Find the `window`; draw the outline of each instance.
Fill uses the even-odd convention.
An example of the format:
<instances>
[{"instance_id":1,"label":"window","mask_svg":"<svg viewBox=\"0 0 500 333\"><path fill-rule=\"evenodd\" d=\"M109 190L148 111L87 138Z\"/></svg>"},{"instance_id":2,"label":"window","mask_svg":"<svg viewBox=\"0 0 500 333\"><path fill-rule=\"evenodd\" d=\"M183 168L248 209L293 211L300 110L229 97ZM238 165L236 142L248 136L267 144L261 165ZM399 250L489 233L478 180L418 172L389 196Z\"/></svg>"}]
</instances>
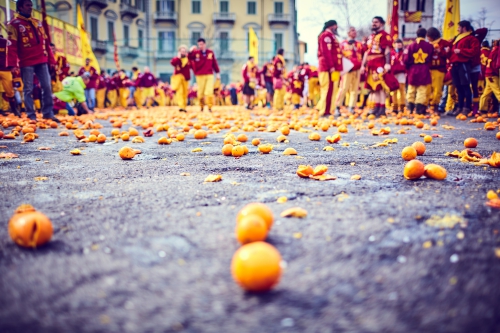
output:
<instances>
[{"instance_id":1,"label":"window","mask_svg":"<svg viewBox=\"0 0 500 333\"><path fill-rule=\"evenodd\" d=\"M221 54L229 51L229 33L227 32L221 32L219 41L220 43L220 50Z\"/></svg>"},{"instance_id":2,"label":"window","mask_svg":"<svg viewBox=\"0 0 500 333\"><path fill-rule=\"evenodd\" d=\"M402 11L408 11L409 3L410 0L401 0L401 6L400 6Z\"/></svg>"},{"instance_id":3,"label":"window","mask_svg":"<svg viewBox=\"0 0 500 333\"><path fill-rule=\"evenodd\" d=\"M145 0L136 0L136 5L137 9L143 12L145 12Z\"/></svg>"},{"instance_id":4,"label":"window","mask_svg":"<svg viewBox=\"0 0 500 333\"><path fill-rule=\"evenodd\" d=\"M401 37L404 38L405 38L406 28L404 24L402 26L402 33Z\"/></svg>"},{"instance_id":5,"label":"window","mask_svg":"<svg viewBox=\"0 0 500 333\"><path fill-rule=\"evenodd\" d=\"M175 1L173 0L159 0L161 1L156 1L157 11L157 12L170 13L171 13L175 12Z\"/></svg>"},{"instance_id":6,"label":"window","mask_svg":"<svg viewBox=\"0 0 500 333\"><path fill-rule=\"evenodd\" d=\"M169 31L167 32L159 32L158 35L158 40L159 44L158 47L159 51L171 52L175 52L176 51L175 40L175 32L173 31Z\"/></svg>"},{"instance_id":7,"label":"window","mask_svg":"<svg viewBox=\"0 0 500 333\"><path fill-rule=\"evenodd\" d=\"M98 40L98 18L96 17L90 17L90 26L91 40Z\"/></svg>"},{"instance_id":8,"label":"window","mask_svg":"<svg viewBox=\"0 0 500 333\"><path fill-rule=\"evenodd\" d=\"M417 11L420 11L425 12L425 0L417 0Z\"/></svg>"},{"instance_id":9,"label":"window","mask_svg":"<svg viewBox=\"0 0 500 333\"><path fill-rule=\"evenodd\" d=\"M109 20L107 25L108 27L108 43L113 44L114 40L114 22L110 21Z\"/></svg>"},{"instance_id":10,"label":"window","mask_svg":"<svg viewBox=\"0 0 500 333\"><path fill-rule=\"evenodd\" d=\"M256 2L254 1L248 1L247 4L247 14L250 15L256 15Z\"/></svg>"},{"instance_id":11,"label":"window","mask_svg":"<svg viewBox=\"0 0 500 333\"><path fill-rule=\"evenodd\" d=\"M229 11L229 1L220 1L220 12L223 13L228 13Z\"/></svg>"},{"instance_id":12,"label":"window","mask_svg":"<svg viewBox=\"0 0 500 333\"><path fill-rule=\"evenodd\" d=\"M192 45L196 45L199 38L201 38L201 32L192 32L191 35L191 43Z\"/></svg>"},{"instance_id":13,"label":"window","mask_svg":"<svg viewBox=\"0 0 500 333\"><path fill-rule=\"evenodd\" d=\"M230 82L229 78L229 74L227 73L221 73L221 83L224 84L229 84Z\"/></svg>"},{"instance_id":14,"label":"window","mask_svg":"<svg viewBox=\"0 0 500 333\"><path fill-rule=\"evenodd\" d=\"M274 2L274 13L277 14L283 14L283 2Z\"/></svg>"},{"instance_id":15,"label":"window","mask_svg":"<svg viewBox=\"0 0 500 333\"><path fill-rule=\"evenodd\" d=\"M192 0L192 14L201 14L201 1L199 0Z\"/></svg>"},{"instance_id":16,"label":"window","mask_svg":"<svg viewBox=\"0 0 500 333\"><path fill-rule=\"evenodd\" d=\"M275 42L275 54L279 49L283 48L283 34L281 33L276 33L274 34Z\"/></svg>"},{"instance_id":17,"label":"window","mask_svg":"<svg viewBox=\"0 0 500 333\"><path fill-rule=\"evenodd\" d=\"M129 26L125 25L123 27L123 34L124 44L125 46L129 46L129 36L130 38L129 33Z\"/></svg>"},{"instance_id":18,"label":"window","mask_svg":"<svg viewBox=\"0 0 500 333\"><path fill-rule=\"evenodd\" d=\"M138 31L138 47L141 51L143 48L143 37L144 39L143 31L144 30L140 29Z\"/></svg>"},{"instance_id":19,"label":"window","mask_svg":"<svg viewBox=\"0 0 500 333\"><path fill-rule=\"evenodd\" d=\"M172 73L159 73L159 79L163 82L170 82L170 79L172 75Z\"/></svg>"}]
</instances>

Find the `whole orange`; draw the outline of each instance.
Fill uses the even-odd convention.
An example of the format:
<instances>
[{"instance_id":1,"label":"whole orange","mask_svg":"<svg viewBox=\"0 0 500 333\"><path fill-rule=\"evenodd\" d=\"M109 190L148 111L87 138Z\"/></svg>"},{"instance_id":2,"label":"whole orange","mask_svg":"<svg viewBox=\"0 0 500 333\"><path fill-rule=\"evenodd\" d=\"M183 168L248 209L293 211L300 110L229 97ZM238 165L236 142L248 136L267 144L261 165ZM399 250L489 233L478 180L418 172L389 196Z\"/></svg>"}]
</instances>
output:
<instances>
[{"instance_id":1,"label":"whole orange","mask_svg":"<svg viewBox=\"0 0 500 333\"><path fill-rule=\"evenodd\" d=\"M426 147L424 143L420 142L414 142L412 145L413 149L414 147L416 151L418 156L420 156L424 154L426 150Z\"/></svg>"},{"instance_id":2,"label":"whole orange","mask_svg":"<svg viewBox=\"0 0 500 333\"><path fill-rule=\"evenodd\" d=\"M225 156L231 156L232 154L233 145L231 144L227 144L223 146L222 150L222 154Z\"/></svg>"},{"instance_id":3,"label":"whole orange","mask_svg":"<svg viewBox=\"0 0 500 333\"><path fill-rule=\"evenodd\" d=\"M417 155L417 153L416 149L411 146L406 146L402 151L402 158L407 161L409 161L415 159Z\"/></svg>"},{"instance_id":4,"label":"whole orange","mask_svg":"<svg viewBox=\"0 0 500 333\"><path fill-rule=\"evenodd\" d=\"M236 157L240 157L240 156L244 155L244 148L241 146L234 146L232 149L232 156Z\"/></svg>"},{"instance_id":5,"label":"whole orange","mask_svg":"<svg viewBox=\"0 0 500 333\"><path fill-rule=\"evenodd\" d=\"M435 164L429 164L424 166L424 175L428 178L439 180L443 180L447 177L447 172L445 168L439 165Z\"/></svg>"},{"instance_id":6,"label":"whole orange","mask_svg":"<svg viewBox=\"0 0 500 333\"><path fill-rule=\"evenodd\" d=\"M97 137L97 142L100 143L104 143L106 141L106 137L105 135L101 133L101 135L100 133Z\"/></svg>"},{"instance_id":7,"label":"whole orange","mask_svg":"<svg viewBox=\"0 0 500 333\"><path fill-rule=\"evenodd\" d=\"M263 241L266 239L268 230L267 225L263 219L259 216L254 214L243 217L236 225L235 233L237 239L241 244L245 244L258 241Z\"/></svg>"},{"instance_id":8,"label":"whole orange","mask_svg":"<svg viewBox=\"0 0 500 333\"><path fill-rule=\"evenodd\" d=\"M186 136L182 133L180 133L176 135L176 139L179 141L184 141L185 137Z\"/></svg>"},{"instance_id":9,"label":"whole orange","mask_svg":"<svg viewBox=\"0 0 500 333\"><path fill-rule=\"evenodd\" d=\"M250 203L241 209L238 214L236 219L238 223L245 217L251 215L256 215L262 218L265 222L269 231L273 225L274 217L272 212L268 206L262 203Z\"/></svg>"},{"instance_id":10,"label":"whole orange","mask_svg":"<svg viewBox=\"0 0 500 333\"><path fill-rule=\"evenodd\" d=\"M500 132L497 132L496 135L496 137L499 141L500 139Z\"/></svg>"},{"instance_id":11,"label":"whole orange","mask_svg":"<svg viewBox=\"0 0 500 333\"><path fill-rule=\"evenodd\" d=\"M240 134L239 136L238 134L237 141L242 142L246 142L248 139L246 135L244 134Z\"/></svg>"},{"instance_id":12,"label":"whole orange","mask_svg":"<svg viewBox=\"0 0 500 333\"><path fill-rule=\"evenodd\" d=\"M282 272L281 263L281 254L271 245L264 242L255 242L241 246L235 253L232 259L231 268L233 278L242 288L248 291L257 292L267 291L274 287L279 281Z\"/></svg>"},{"instance_id":13,"label":"whole orange","mask_svg":"<svg viewBox=\"0 0 500 333\"><path fill-rule=\"evenodd\" d=\"M52 224L49 218L40 212L34 211L28 211L14 214L10 220L8 228L9 234L13 241L17 244L24 247L34 247L42 245L46 243L51 239L53 232Z\"/></svg>"},{"instance_id":14,"label":"whole orange","mask_svg":"<svg viewBox=\"0 0 500 333\"><path fill-rule=\"evenodd\" d=\"M406 164L404 168L404 176L405 178L410 180L414 180L418 179L424 175L425 166L424 165L421 161L417 160L412 160L407 163Z\"/></svg>"},{"instance_id":15,"label":"whole orange","mask_svg":"<svg viewBox=\"0 0 500 333\"><path fill-rule=\"evenodd\" d=\"M424 142L427 143L431 143L432 141L432 136L428 135L424 136Z\"/></svg>"},{"instance_id":16,"label":"whole orange","mask_svg":"<svg viewBox=\"0 0 500 333\"><path fill-rule=\"evenodd\" d=\"M252 141L252 145L257 146L260 144L260 139L256 138L255 137Z\"/></svg>"},{"instance_id":17,"label":"whole orange","mask_svg":"<svg viewBox=\"0 0 500 333\"><path fill-rule=\"evenodd\" d=\"M207 132L205 130L199 129L195 131L194 136L195 139L205 139L207 136Z\"/></svg>"},{"instance_id":18,"label":"whole orange","mask_svg":"<svg viewBox=\"0 0 500 333\"><path fill-rule=\"evenodd\" d=\"M464 142L464 146L467 148L476 148L478 144L478 141L474 138L467 138Z\"/></svg>"}]
</instances>

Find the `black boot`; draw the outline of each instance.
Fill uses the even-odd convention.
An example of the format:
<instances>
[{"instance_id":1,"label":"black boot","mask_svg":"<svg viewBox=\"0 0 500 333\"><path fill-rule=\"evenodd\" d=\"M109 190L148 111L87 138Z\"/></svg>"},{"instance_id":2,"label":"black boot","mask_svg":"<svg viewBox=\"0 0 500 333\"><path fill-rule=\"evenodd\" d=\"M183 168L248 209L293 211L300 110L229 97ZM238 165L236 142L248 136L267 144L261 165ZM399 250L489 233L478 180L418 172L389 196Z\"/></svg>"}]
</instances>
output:
<instances>
[{"instance_id":1,"label":"black boot","mask_svg":"<svg viewBox=\"0 0 500 333\"><path fill-rule=\"evenodd\" d=\"M385 116L386 114L386 110L385 106L379 106L376 116L380 117L381 116Z\"/></svg>"},{"instance_id":2,"label":"black boot","mask_svg":"<svg viewBox=\"0 0 500 333\"><path fill-rule=\"evenodd\" d=\"M425 105L421 104L416 104L416 114L420 115L424 115L426 110L425 109Z\"/></svg>"},{"instance_id":3,"label":"black boot","mask_svg":"<svg viewBox=\"0 0 500 333\"><path fill-rule=\"evenodd\" d=\"M468 116L468 115L471 111L471 109L466 107L464 107L461 112L463 114L467 116Z\"/></svg>"},{"instance_id":4,"label":"black boot","mask_svg":"<svg viewBox=\"0 0 500 333\"><path fill-rule=\"evenodd\" d=\"M10 101L9 99L9 103L11 111L15 116L20 117L21 117L21 115L19 111L18 112L17 103L16 101L13 97Z\"/></svg>"},{"instance_id":5,"label":"black boot","mask_svg":"<svg viewBox=\"0 0 500 333\"><path fill-rule=\"evenodd\" d=\"M379 111L379 107L378 106L374 106L369 112L370 115L374 115L377 116Z\"/></svg>"},{"instance_id":6,"label":"black boot","mask_svg":"<svg viewBox=\"0 0 500 333\"><path fill-rule=\"evenodd\" d=\"M462 112L462 108L461 108L457 106L455 106L455 108L451 111L446 114L449 116L455 117Z\"/></svg>"},{"instance_id":7,"label":"black boot","mask_svg":"<svg viewBox=\"0 0 500 333\"><path fill-rule=\"evenodd\" d=\"M410 114L414 112L415 108L415 104L410 102L409 102L407 107L410 113Z\"/></svg>"}]
</instances>

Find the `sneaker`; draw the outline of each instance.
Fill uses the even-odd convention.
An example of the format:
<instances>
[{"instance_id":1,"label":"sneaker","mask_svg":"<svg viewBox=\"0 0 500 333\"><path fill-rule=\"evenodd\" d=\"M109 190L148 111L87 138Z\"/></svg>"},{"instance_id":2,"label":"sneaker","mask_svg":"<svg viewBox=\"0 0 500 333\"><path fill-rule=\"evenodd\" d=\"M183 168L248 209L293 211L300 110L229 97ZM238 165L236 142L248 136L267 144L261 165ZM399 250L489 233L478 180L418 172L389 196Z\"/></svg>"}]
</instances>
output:
<instances>
[{"instance_id":1,"label":"sneaker","mask_svg":"<svg viewBox=\"0 0 500 333\"><path fill-rule=\"evenodd\" d=\"M49 119L57 123L61 123L59 122L61 121L54 116L47 118L44 117L44 119Z\"/></svg>"},{"instance_id":2,"label":"sneaker","mask_svg":"<svg viewBox=\"0 0 500 333\"><path fill-rule=\"evenodd\" d=\"M188 112L186 110L181 108L180 110L179 108L179 112Z\"/></svg>"}]
</instances>

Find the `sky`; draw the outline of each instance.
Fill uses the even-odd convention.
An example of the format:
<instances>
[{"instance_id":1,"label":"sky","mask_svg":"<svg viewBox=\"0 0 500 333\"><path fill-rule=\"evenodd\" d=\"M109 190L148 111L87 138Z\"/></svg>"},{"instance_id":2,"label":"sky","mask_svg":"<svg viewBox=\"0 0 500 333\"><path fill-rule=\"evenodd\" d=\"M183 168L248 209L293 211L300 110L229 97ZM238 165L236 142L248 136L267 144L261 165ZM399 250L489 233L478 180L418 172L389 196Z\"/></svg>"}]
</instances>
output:
<instances>
[{"instance_id":1,"label":"sky","mask_svg":"<svg viewBox=\"0 0 500 333\"><path fill-rule=\"evenodd\" d=\"M381 16L387 19L387 0L297 0L298 26L299 39L307 43L308 52L306 54L305 61L313 64L317 64L317 37L321 31L324 22L330 19L336 19L339 23L339 34L342 40L345 37L347 24L344 18L345 16L339 8L327 3L340 2L347 2L350 6L349 10L350 24L357 27L366 26L370 23L373 16ZM487 9L487 23L492 22L491 29L498 29L499 31L490 32L487 39L500 39L500 1L496 0L461 0L460 4L462 17L477 17L479 12L483 7ZM445 0L434 0L436 4Z\"/></svg>"}]
</instances>

